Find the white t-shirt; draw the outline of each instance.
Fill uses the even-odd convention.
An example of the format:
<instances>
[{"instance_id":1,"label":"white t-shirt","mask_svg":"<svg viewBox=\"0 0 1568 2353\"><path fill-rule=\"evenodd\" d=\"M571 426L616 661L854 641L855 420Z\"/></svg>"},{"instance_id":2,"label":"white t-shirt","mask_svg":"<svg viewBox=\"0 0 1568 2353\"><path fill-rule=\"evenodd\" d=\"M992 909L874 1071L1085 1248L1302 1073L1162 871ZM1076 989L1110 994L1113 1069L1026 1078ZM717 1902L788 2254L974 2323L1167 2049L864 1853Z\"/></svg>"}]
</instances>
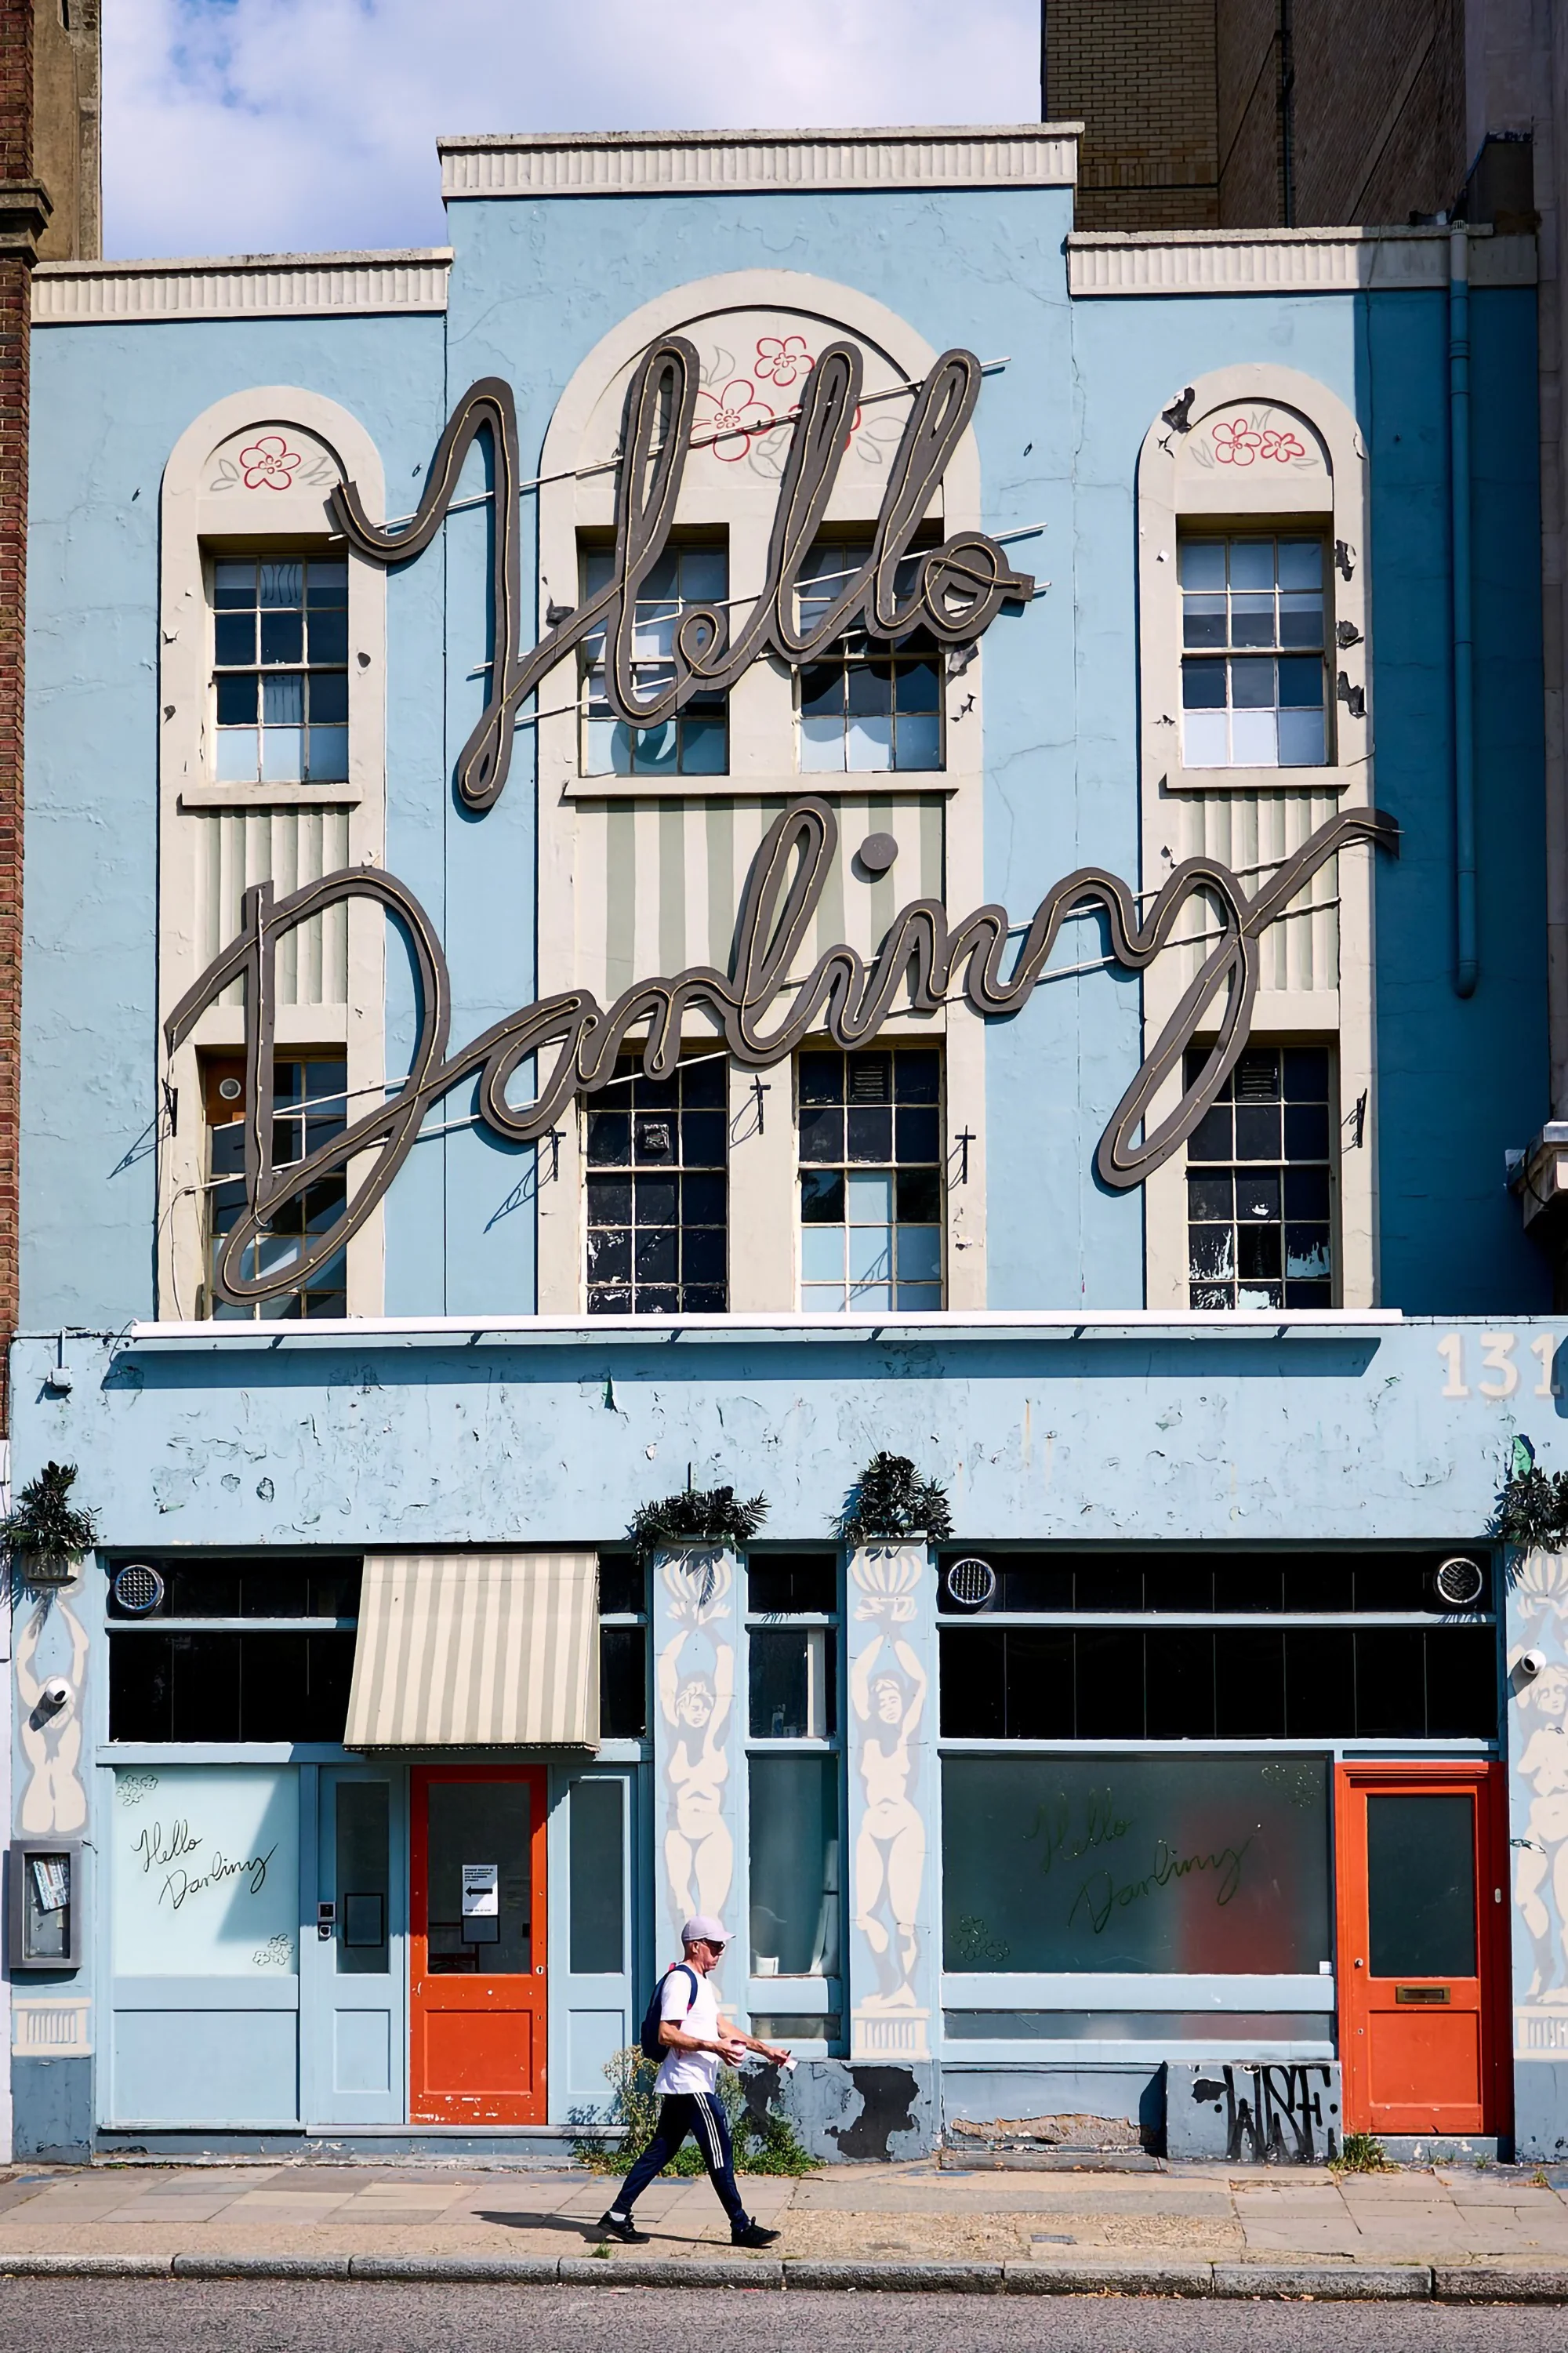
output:
<instances>
[{"instance_id":1,"label":"white t-shirt","mask_svg":"<svg viewBox=\"0 0 1568 2353\"><path fill-rule=\"evenodd\" d=\"M719 2005L710 1977L685 1965L670 1969L664 1981L660 2010L661 2019L707 2041L717 2039L720 2029ZM708 2094L715 2091L720 2060L716 2052L667 2048L655 2080L658 2094ZM691 1978L696 1979L696 1999L690 1998Z\"/></svg>"}]
</instances>

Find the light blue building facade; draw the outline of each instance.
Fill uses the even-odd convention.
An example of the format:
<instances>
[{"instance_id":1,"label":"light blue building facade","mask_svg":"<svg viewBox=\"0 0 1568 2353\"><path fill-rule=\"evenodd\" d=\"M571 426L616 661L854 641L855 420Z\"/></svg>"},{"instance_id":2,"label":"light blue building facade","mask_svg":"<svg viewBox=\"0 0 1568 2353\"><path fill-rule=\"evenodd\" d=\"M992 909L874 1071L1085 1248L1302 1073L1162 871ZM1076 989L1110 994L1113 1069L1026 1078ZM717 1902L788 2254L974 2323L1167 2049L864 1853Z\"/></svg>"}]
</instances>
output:
<instances>
[{"instance_id":1,"label":"light blue building facade","mask_svg":"<svg viewBox=\"0 0 1568 2353\"><path fill-rule=\"evenodd\" d=\"M1176 2150L1320 2152L1346 2128L1542 2155L1568 2142L1568 1827L1560 1820L1568 1588L1554 1554L1506 1562L1488 1531L1510 1470L1557 1457L1567 1326L1507 1175L1546 1107L1546 909L1533 244L1479 231L1074 236L1071 126L952 132L459 141L443 149L449 250L39 269L33 349L22 1324L13 1364L15 1482L68 1461L101 1538L68 1585L16 1594L12 2064L17 2150L553 2146L614 2115L607 2076L690 1909L727 1917L726 2002L801 2056L781 2095L824 2157L877 2158L1069 2114ZM767 1503L753 1539L637 1552L627 1527L646 1504L721 1486ZM879 1451L942 1484L952 1529L838 1525Z\"/></svg>"}]
</instances>

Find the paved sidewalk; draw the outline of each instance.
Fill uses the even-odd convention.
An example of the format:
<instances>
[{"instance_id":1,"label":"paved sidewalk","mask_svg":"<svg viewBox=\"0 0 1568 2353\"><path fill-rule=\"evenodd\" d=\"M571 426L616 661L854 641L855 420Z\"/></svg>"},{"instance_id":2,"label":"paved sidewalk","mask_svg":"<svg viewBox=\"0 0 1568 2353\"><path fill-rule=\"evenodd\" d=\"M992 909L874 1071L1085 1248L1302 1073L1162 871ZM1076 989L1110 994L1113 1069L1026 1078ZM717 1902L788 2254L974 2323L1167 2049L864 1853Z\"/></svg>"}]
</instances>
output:
<instances>
[{"instance_id":1,"label":"paved sidewalk","mask_svg":"<svg viewBox=\"0 0 1568 2353\"><path fill-rule=\"evenodd\" d=\"M1152 2273L1215 2265L1308 2265L1323 2272L1412 2265L1560 2273L1568 2297L1568 2170L1442 2168L1337 2179L1321 2168L1265 2171L1172 2164L1157 2173L954 2171L926 2164L833 2168L800 2179L748 2177L742 2187L755 2215L784 2234L775 2253L789 2263L1028 2266L1041 2273L1145 2266ZM309 2161L186 2167L111 2162L83 2169L17 2168L0 2173L0 2257L137 2257L164 2268L174 2257L468 2259L598 2259L596 2224L615 2185L581 2171L424 2161L380 2166ZM754 2260L731 2252L726 2221L702 2179L655 2183L637 2208L651 2245L607 2252L610 2265Z\"/></svg>"}]
</instances>

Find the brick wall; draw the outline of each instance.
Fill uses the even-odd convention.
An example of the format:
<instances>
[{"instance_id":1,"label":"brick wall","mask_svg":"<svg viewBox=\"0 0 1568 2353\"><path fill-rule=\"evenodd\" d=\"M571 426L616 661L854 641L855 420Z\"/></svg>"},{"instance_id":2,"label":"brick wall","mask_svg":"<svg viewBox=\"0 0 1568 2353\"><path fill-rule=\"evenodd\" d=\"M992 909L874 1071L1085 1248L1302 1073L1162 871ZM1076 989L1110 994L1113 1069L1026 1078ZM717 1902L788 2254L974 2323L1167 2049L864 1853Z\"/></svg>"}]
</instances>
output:
<instances>
[{"instance_id":1,"label":"brick wall","mask_svg":"<svg viewBox=\"0 0 1568 2353\"><path fill-rule=\"evenodd\" d=\"M18 1276L17 1211L23 815L24 632L27 499L29 283L31 263L48 206L33 185L33 0L0 0L0 1348L7 1344L16 1324ZM9 1429L5 1362L0 1359L0 1428Z\"/></svg>"},{"instance_id":2,"label":"brick wall","mask_svg":"<svg viewBox=\"0 0 1568 2353\"><path fill-rule=\"evenodd\" d=\"M1047 110L1051 118L1085 121L1076 223L1086 229L1285 226L1287 174L1281 100L1289 26L1292 216L1295 225L1403 224L1412 212L1432 214L1451 205L1465 180L1464 0L1046 0Z\"/></svg>"},{"instance_id":3,"label":"brick wall","mask_svg":"<svg viewBox=\"0 0 1568 2353\"><path fill-rule=\"evenodd\" d=\"M1214 0L1046 0L1046 111L1051 119L1085 121L1075 221L1084 228L1206 227L1217 224Z\"/></svg>"},{"instance_id":4,"label":"brick wall","mask_svg":"<svg viewBox=\"0 0 1568 2353\"><path fill-rule=\"evenodd\" d=\"M1461 188L1469 159L1465 153L1463 0L1293 0L1296 219L1300 225L1403 224L1412 212L1433 213L1450 206Z\"/></svg>"},{"instance_id":5,"label":"brick wall","mask_svg":"<svg viewBox=\"0 0 1568 2353\"><path fill-rule=\"evenodd\" d=\"M1216 120L1218 159L1218 218L1221 226L1266 227L1285 225L1285 205L1281 96L1282 44L1279 0L1226 0L1216 7Z\"/></svg>"}]
</instances>

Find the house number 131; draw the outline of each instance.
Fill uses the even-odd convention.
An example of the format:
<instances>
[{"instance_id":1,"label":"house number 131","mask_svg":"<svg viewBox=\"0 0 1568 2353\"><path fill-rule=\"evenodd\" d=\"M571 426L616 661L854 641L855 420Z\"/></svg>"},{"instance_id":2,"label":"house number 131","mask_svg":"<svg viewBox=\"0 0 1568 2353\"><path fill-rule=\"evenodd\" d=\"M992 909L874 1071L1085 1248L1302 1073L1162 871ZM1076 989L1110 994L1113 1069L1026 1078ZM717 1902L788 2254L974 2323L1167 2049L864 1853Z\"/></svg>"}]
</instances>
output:
<instances>
[{"instance_id":1,"label":"house number 131","mask_svg":"<svg viewBox=\"0 0 1568 2353\"><path fill-rule=\"evenodd\" d=\"M1437 1340L1436 1351L1447 1371L1441 1395L1447 1398L1467 1398L1474 1393L1495 1402L1509 1398L1518 1391L1531 1370L1515 1360L1520 1336L1512 1332L1484 1332L1475 1335L1482 1356L1474 1392L1466 1380L1465 1335L1452 1331ZM1536 1358L1539 1373L1529 1393L1539 1398L1551 1399L1563 1394L1554 1372L1554 1361L1559 1343L1551 1333L1542 1333L1529 1342L1526 1355Z\"/></svg>"}]
</instances>

